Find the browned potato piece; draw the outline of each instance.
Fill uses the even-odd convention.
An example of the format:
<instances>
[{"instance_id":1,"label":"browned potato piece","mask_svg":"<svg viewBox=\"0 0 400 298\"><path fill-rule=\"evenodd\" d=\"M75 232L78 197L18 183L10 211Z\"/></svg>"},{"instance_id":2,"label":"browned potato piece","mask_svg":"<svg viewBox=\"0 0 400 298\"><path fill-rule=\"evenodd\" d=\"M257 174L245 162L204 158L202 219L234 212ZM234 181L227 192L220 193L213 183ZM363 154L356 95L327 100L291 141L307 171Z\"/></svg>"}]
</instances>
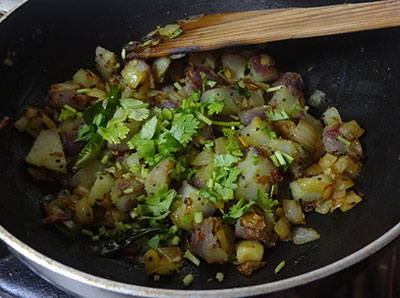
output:
<instances>
[{"instance_id":1,"label":"browned potato piece","mask_svg":"<svg viewBox=\"0 0 400 298\"><path fill-rule=\"evenodd\" d=\"M163 247L165 248L150 249L145 253L144 258L144 262L147 275L155 273L161 275L172 275L173 273L178 267L181 263L183 259L180 248L178 247Z\"/></svg>"},{"instance_id":2,"label":"browned potato piece","mask_svg":"<svg viewBox=\"0 0 400 298\"><path fill-rule=\"evenodd\" d=\"M31 149L27 156L25 157L25 161L36 166L42 166L50 170L63 173L67 173L66 166L66 161L64 152L60 137L57 130L42 130L38 136Z\"/></svg>"},{"instance_id":3,"label":"browned potato piece","mask_svg":"<svg viewBox=\"0 0 400 298\"><path fill-rule=\"evenodd\" d=\"M113 187L115 182L115 178L109 173L106 172L99 175L96 179L90 191L89 195L88 200L90 204L94 204L95 202L99 202L105 199L106 195L110 192Z\"/></svg>"},{"instance_id":4,"label":"browned potato piece","mask_svg":"<svg viewBox=\"0 0 400 298\"><path fill-rule=\"evenodd\" d=\"M239 242L237 246L236 253L236 257L237 261L241 264L251 261L261 261L263 257L264 253L264 247L260 242L252 240L244 240Z\"/></svg>"},{"instance_id":5,"label":"browned potato piece","mask_svg":"<svg viewBox=\"0 0 400 298\"><path fill-rule=\"evenodd\" d=\"M238 200L242 198L248 201L252 200L253 201L257 200L257 194L260 188L261 189L268 192L275 181L276 173L276 168L272 162L268 159L263 156L257 154L258 152L255 148L251 148L248 153L246 158L242 161L238 163L237 167L241 170L241 175L237 183L238 187L235 192L235 196ZM254 164L254 155L259 156L257 164Z\"/></svg>"},{"instance_id":6,"label":"browned potato piece","mask_svg":"<svg viewBox=\"0 0 400 298\"><path fill-rule=\"evenodd\" d=\"M120 65L117 58L116 54L106 49L99 46L96 49L96 58L95 58L97 70L99 71L103 79L106 81L114 74L117 72Z\"/></svg>"},{"instance_id":7,"label":"browned potato piece","mask_svg":"<svg viewBox=\"0 0 400 298\"><path fill-rule=\"evenodd\" d=\"M233 261L235 251L234 246L234 234L230 227L222 223L222 218L208 217L200 224L192 234L191 239L191 252L201 257L209 263L223 263Z\"/></svg>"},{"instance_id":8,"label":"browned potato piece","mask_svg":"<svg viewBox=\"0 0 400 298\"><path fill-rule=\"evenodd\" d=\"M187 231L192 231L195 226L194 219L194 214L197 212L201 212L203 218L209 217L214 214L215 210L214 206L211 202L206 199L199 196L199 190L184 181L184 182L178 193L181 197L174 202L172 208L171 212L169 216L173 223L179 227Z\"/></svg>"},{"instance_id":9,"label":"browned potato piece","mask_svg":"<svg viewBox=\"0 0 400 298\"><path fill-rule=\"evenodd\" d=\"M246 262L237 267L238 271L242 274L247 276L252 274L252 272L266 265L267 263L268 262L260 261L250 261Z\"/></svg>"},{"instance_id":10,"label":"browned potato piece","mask_svg":"<svg viewBox=\"0 0 400 298\"><path fill-rule=\"evenodd\" d=\"M168 187L170 178L170 172L171 172L174 165L173 161L167 158L163 160L159 163L151 170L146 179L144 185L145 189L147 193L155 193L160 189L163 187Z\"/></svg>"}]
</instances>

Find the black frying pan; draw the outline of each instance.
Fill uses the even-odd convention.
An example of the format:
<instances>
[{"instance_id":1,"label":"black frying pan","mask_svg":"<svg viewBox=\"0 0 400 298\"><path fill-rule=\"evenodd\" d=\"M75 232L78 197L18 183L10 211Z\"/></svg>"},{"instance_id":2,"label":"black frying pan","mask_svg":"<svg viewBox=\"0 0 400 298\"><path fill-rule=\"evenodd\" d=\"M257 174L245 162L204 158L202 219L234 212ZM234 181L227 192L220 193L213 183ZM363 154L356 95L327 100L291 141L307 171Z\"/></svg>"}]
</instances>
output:
<instances>
[{"instance_id":1,"label":"black frying pan","mask_svg":"<svg viewBox=\"0 0 400 298\"><path fill-rule=\"evenodd\" d=\"M10 124L0 131L0 223L3 228L27 245L46 256L63 264L93 275L115 281L137 285L182 290L182 277L191 272L196 278L190 290L218 289L259 285L295 277L292 284L274 283L272 287L259 286L230 292L204 292L203 295L246 295L284 288L318 278L319 274L303 275L317 269L323 275L339 270L365 257L398 235L400 230L400 162L398 158L400 151L400 28L389 29L336 36L278 42L268 45L264 50L276 59L280 70L298 71L303 77L307 85L306 95L316 89L324 90L328 98L314 114L318 115L331 104L337 107L345 120L356 119L367 131L362 141L367 157L363 171L355 188L365 194L365 200L355 208L345 214L338 211L328 215L308 214L308 226L316 228L322 237L317 241L300 246L284 242L266 252L267 266L248 277L240 275L232 265L208 265L203 262L199 269L189 264L176 275L162 278L157 284L140 269L122 259L98 257L90 254L71 242L53 228L42 224L43 211L39 201L42 195L57 191L57 185L36 184L28 174L23 159L32 142L28 136L20 134ZM174 0L151 1L105 0L68 1L32 0L22 6L0 24L0 59L4 58L9 49L17 54L13 68L0 67L0 118L7 114L13 121L23 114L24 105L40 105L51 83L67 81L81 67L94 69L94 50L97 44L118 52L123 44L137 38L160 24L172 23L187 15L296 6L311 6L342 3L342 1L283 1L233 0L217 1L195 0L180 1ZM0 227L0 237L27 259L43 260L41 265L87 283L87 276L81 280L79 274L57 264L47 264L47 260L28 250ZM109 287L101 280L91 279L95 287L101 287L118 292L129 292L126 287ZM224 283L206 281L218 271L225 272ZM149 292L138 290L140 295L184 295L178 292ZM276 275L272 271L281 260L286 260L286 268ZM359 251L357 255L342 259ZM313 71L306 71L312 65Z\"/></svg>"}]
</instances>

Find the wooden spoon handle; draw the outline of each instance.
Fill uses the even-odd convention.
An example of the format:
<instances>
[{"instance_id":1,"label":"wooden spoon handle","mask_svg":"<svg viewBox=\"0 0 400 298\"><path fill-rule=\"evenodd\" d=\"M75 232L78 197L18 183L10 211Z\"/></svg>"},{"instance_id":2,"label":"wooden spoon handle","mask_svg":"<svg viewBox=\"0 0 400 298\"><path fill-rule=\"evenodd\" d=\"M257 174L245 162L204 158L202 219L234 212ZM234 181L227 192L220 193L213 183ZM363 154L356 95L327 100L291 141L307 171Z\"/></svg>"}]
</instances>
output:
<instances>
[{"instance_id":1,"label":"wooden spoon handle","mask_svg":"<svg viewBox=\"0 0 400 298\"><path fill-rule=\"evenodd\" d=\"M400 0L385 0L373 2L354 4L347 4L307 8L291 8L240 12L206 15L195 22L182 24L183 34L175 39L166 40L155 46L141 52L131 53L131 57L153 57L198 51L211 50L229 46L243 45L298 38L303 38L361 31L398 26L400 25Z\"/></svg>"}]
</instances>

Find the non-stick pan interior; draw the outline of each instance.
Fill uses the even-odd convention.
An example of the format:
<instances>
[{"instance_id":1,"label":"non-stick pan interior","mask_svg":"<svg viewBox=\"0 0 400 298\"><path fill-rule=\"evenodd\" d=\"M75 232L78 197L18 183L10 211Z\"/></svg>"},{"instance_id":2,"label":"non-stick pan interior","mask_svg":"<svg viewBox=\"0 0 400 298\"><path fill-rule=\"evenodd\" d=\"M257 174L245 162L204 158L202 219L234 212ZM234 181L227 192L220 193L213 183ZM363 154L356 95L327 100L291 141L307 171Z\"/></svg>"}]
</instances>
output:
<instances>
[{"instance_id":1,"label":"non-stick pan interior","mask_svg":"<svg viewBox=\"0 0 400 298\"><path fill-rule=\"evenodd\" d=\"M204 263L198 268L188 263L177 275L162 278L156 283L139 268L123 258L104 258L91 255L52 228L41 223L43 212L39 202L42 195L58 190L56 185L37 185L27 173L23 158L32 142L29 137L16 131L11 123L0 131L0 222L2 226L33 248L60 262L88 273L118 281L140 285L174 288L183 288L181 278L190 272L196 277L191 289L224 288L259 284L295 276L324 266L351 254L379 237L399 222L400 194L400 162L398 158L400 151L400 73L400 29L386 29L375 31L319 38L286 41L268 44L263 50L275 58L280 69L300 72L305 81L308 95L316 89L324 90L328 97L315 113L319 114L327 107L332 105L338 108L344 120L355 119L368 131L362 139L367 157L362 175L358 180L356 189L365 194L363 202L346 214L336 210L333 214L323 215L313 213L308 216L307 226L317 229L321 236L320 240L297 247L291 243L282 243L266 252L267 266L248 277L241 276L233 265L208 265ZM100 0L78 1L74 0L60 1L41 0L28 2L0 25L0 58L4 59L9 49L16 53L15 65L10 68L0 66L0 117L7 115L14 121L24 112L24 105L40 105L51 83L67 81L78 68L94 68L94 49L98 44L119 53L121 45L146 33L159 24L173 23L177 19L193 14L297 6L305 6L304 1L212 1L200 0L178 1L169 0L157 1L112 1ZM206 281L220 271L225 274L224 283ZM336 4L342 1L322 1L308 1L307 6L316 5ZM277 276L272 271L283 259L287 266Z\"/></svg>"}]
</instances>

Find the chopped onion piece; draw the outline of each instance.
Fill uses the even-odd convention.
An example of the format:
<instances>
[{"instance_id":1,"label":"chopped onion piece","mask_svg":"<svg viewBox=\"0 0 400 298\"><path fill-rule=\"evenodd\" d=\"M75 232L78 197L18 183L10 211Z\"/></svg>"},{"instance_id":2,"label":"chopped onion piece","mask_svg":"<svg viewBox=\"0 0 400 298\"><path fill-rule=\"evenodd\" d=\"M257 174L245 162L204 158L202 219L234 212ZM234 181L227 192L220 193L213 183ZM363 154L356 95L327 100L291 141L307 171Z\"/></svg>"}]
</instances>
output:
<instances>
[{"instance_id":1,"label":"chopped onion piece","mask_svg":"<svg viewBox=\"0 0 400 298\"><path fill-rule=\"evenodd\" d=\"M313 229L311 228L297 227L293 229L292 234L294 244L303 244L316 240L320 238L320 235Z\"/></svg>"},{"instance_id":2,"label":"chopped onion piece","mask_svg":"<svg viewBox=\"0 0 400 298\"><path fill-rule=\"evenodd\" d=\"M325 125L330 127L338 123L340 123L342 122L341 117L338 111L335 107L330 107L323 113L322 118L324 122Z\"/></svg>"},{"instance_id":3,"label":"chopped onion piece","mask_svg":"<svg viewBox=\"0 0 400 298\"><path fill-rule=\"evenodd\" d=\"M180 29L180 26L177 24L169 24L159 29L159 34L162 36L169 36L173 34L176 31Z\"/></svg>"},{"instance_id":4,"label":"chopped onion piece","mask_svg":"<svg viewBox=\"0 0 400 298\"><path fill-rule=\"evenodd\" d=\"M178 20L177 23L181 25L182 24L196 22L200 20L204 15L205 14L200 14L196 15L192 15L187 17L183 19Z\"/></svg>"},{"instance_id":5,"label":"chopped onion piece","mask_svg":"<svg viewBox=\"0 0 400 298\"><path fill-rule=\"evenodd\" d=\"M313 107L318 107L322 102L325 99L326 95L325 93L319 90L315 90L312 95L311 95L307 101L308 104Z\"/></svg>"},{"instance_id":6,"label":"chopped onion piece","mask_svg":"<svg viewBox=\"0 0 400 298\"><path fill-rule=\"evenodd\" d=\"M290 232L290 225L284 217L283 217L275 224L274 229L274 231L278 234L281 240L285 239L286 237Z\"/></svg>"},{"instance_id":7,"label":"chopped onion piece","mask_svg":"<svg viewBox=\"0 0 400 298\"><path fill-rule=\"evenodd\" d=\"M283 200L283 207L285 216L288 221L292 224L305 224L305 216L301 208L300 203L294 200Z\"/></svg>"}]
</instances>

